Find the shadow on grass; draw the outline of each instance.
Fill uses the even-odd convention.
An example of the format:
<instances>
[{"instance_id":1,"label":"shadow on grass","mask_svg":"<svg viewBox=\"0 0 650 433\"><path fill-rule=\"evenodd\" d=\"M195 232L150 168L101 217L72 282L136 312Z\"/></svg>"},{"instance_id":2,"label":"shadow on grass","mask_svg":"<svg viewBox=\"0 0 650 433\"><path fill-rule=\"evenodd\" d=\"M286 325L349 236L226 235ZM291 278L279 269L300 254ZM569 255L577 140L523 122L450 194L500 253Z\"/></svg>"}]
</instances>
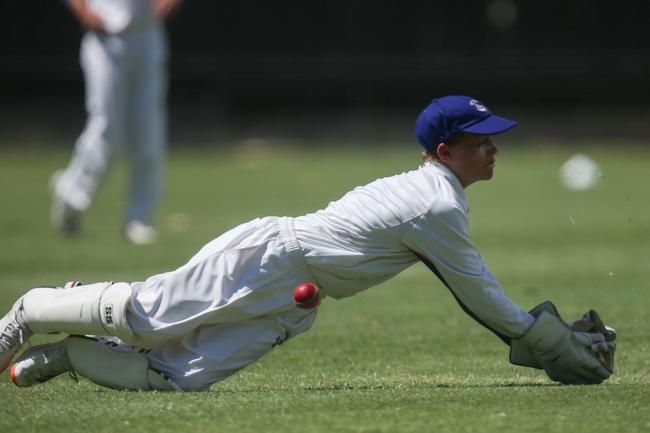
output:
<instances>
[{"instance_id":1,"label":"shadow on grass","mask_svg":"<svg viewBox=\"0 0 650 433\"><path fill-rule=\"evenodd\" d=\"M249 388L233 389L219 389L217 385L211 392L229 394L265 392L301 391L310 392L335 392L340 391L344 392L353 391L383 391L413 389L489 389L512 388L548 388L559 387L563 385L552 383L546 383L526 382L524 383L488 383L484 384L468 383L442 383L420 384L370 384L366 385L362 384L343 384L313 385L270 387L266 386L256 389Z\"/></svg>"},{"instance_id":2,"label":"shadow on grass","mask_svg":"<svg viewBox=\"0 0 650 433\"><path fill-rule=\"evenodd\" d=\"M451 384L447 383L433 384L412 384L406 385L402 384L388 385L358 385L336 384L325 386L310 386L302 387L303 390L310 391L339 391L362 390L385 390L411 388L452 389L475 388L479 389L502 388L510 388L547 387L553 387L560 386L559 384L541 383L532 383L520 383L476 384L463 383Z\"/></svg>"}]
</instances>

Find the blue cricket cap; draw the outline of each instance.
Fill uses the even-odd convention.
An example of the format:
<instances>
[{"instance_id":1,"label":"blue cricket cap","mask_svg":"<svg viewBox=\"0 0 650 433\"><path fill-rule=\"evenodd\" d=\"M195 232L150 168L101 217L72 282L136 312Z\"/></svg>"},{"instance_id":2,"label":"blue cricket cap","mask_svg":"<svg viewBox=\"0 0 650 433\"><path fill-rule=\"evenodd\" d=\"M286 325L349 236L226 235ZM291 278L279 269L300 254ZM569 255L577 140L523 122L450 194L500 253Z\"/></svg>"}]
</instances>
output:
<instances>
[{"instance_id":1,"label":"blue cricket cap","mask_svg":"<svg viewBox=\"0 0 650 433\"><path fill-rule=\"evenodd\" d=\"M446 96L433 100L422 112L416 120L415 129L417 140L427 151L434 151L439 144L447 141L455 134L461 132L480 135L493 135L502 133L516 126L517 122L495 115L479 100L466 96Z\"/></svg>"}]
</instances>

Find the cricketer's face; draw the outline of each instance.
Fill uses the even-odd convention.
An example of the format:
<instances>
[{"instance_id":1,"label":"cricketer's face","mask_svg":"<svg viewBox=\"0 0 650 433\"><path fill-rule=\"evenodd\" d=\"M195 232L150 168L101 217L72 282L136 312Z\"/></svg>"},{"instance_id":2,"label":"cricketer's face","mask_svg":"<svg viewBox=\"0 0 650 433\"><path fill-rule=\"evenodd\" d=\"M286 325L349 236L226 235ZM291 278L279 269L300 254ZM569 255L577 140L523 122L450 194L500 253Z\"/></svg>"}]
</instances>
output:
<instances>
[{"instance_id":1,"label":"cricketer's face","mask_svg":"<svg viewBox=\"0 0 650 433\"><path fill-rule=\"evenodd\" d=\"M477 181L484 180L488 180L492 178L495 164L495 155L498 150L487 135L462 134L456 144L447 148L449 158L447 162L448 167L456 174L464 188Z\"/></svg>"}]
</instances>

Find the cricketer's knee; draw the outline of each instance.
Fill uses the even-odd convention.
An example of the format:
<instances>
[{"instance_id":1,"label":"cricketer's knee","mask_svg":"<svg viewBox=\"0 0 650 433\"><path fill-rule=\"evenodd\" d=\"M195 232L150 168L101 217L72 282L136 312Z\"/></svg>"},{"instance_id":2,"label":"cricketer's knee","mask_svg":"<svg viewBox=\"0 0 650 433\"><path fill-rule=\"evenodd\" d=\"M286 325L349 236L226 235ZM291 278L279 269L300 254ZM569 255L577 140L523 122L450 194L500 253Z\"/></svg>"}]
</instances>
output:
<instances>
[{"instance_id":1,"label":"cricketer's knee","mask_svg":"<svg viewBox=\"0 0 650 433\"><path fill-rule=\"evenodd\" d=\"M134 336L126 317L127 308L133 295L131 285L127 283L102 282L63 289L59 288L35 288L24 294L23 301L24 320L33 333L52 333L61 332L75 335L109 335L116 336L125 341L129 342L133 340Z\"/></svg>"},{"instance_id":2,"label":"cricketer's knee","mask_svg":"<svg viewBox=\"0 0 650 433\"><path fill-rule=\"evenodd\" d=\"M183 391L180 387L172 381L151 368L147 356L137 351L121 349L113 347L109 344L92 338L80 337L69 337L66 341L68 358L75 373L99 385L117 390L162 391Z\"/></svg>"}]
</instances>

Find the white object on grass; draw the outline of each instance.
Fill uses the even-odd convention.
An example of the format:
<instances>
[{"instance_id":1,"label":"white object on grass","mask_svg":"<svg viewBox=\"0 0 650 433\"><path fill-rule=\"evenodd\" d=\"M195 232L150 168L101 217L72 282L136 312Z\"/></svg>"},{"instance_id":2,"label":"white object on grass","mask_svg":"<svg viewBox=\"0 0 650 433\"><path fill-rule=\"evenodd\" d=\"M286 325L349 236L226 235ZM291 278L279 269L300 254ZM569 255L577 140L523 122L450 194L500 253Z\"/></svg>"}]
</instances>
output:
<instances>
[{"instance_id":1,"label":"white object on grass","mask_svg":"<svg viewBox=\"0 0 650 433\"><path fill-rule=\"evenodd\" d=\"M560 169L560 177L564 186L572 190L586 190L592 188L599 182L601 174L598 164L591 158L584 154L576 154L567 160Z\"/></svg>"}]
</instances>

